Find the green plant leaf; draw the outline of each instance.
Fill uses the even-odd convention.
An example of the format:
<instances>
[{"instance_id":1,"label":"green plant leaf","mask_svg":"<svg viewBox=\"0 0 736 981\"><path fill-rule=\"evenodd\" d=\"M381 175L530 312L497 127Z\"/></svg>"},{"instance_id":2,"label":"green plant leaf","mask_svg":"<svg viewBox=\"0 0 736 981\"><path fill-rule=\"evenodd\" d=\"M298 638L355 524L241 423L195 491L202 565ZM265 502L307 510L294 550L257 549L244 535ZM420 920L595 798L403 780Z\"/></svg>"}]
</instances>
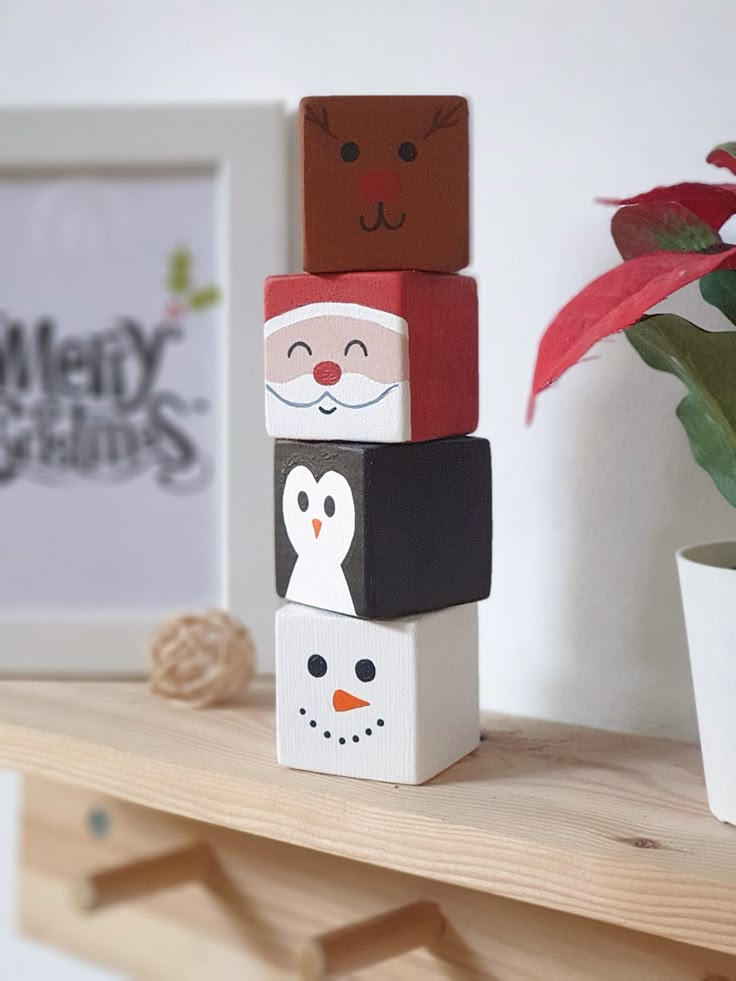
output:
<instances>
[{"instance_id":1,"label":"green plant leaf","mask_svg":"<svg viewBox=\"0 0 736 981\"><path fill-rule=\"evenodd\" d=\"M688 393L678 406L677 414L687 433L694 458L710 475L721 493L731 505L736 506L736 350L736 331L709 332L674 314L659 314L644 318L626 331L628 339L646 363L653 368L672 373L686 385Z\"/></svg>"},{"instance_id":2,"label":"green plant leaf","mask_svg":"<svg viewBox=\"0 0 736 981\"><path fill-rule=\"evenodd\" d=\"M221 298L221 291L215 284L210 285L197 290L188 297L188 304L191 310L198 311L203 310L220 302Z\"/></svg>"},{"instance_id":3,"label":"green plant leaf","mask_svg":"<svg viewBox=\"0 0 736 981\"><path fill-rule=\"evenodd\" d=\"M736 270L718 270L707 275L700 280L699 285L701 294L704 300L722 312L732 323L736 324Z\"/></svg>"},{"instance_id":4,"label":"green plant leaf","mask_svg":"<svg viewBox=\"0 0 736 981\"><path fill-rule=\"evenodd\" d=\"M660 252L699 252L714 250L722 244L720 236L712 227L683 205L672 201L651 201L646 203L627 205L619 209L613 216L611 223L611 232L618 249L624 259Z\"/></svg>"},{"instance_id":5,"label":"green plant leaf","mask_svg":"<svg viewBox=\"0 0 736 981\"><path fill-rule=\"evenodd\" d=\"M169 259L167 286L171 294L178 296L185 294L191 289L192 255L186 248L180 248L173 251Z\"/></svg>"}]
</instances>

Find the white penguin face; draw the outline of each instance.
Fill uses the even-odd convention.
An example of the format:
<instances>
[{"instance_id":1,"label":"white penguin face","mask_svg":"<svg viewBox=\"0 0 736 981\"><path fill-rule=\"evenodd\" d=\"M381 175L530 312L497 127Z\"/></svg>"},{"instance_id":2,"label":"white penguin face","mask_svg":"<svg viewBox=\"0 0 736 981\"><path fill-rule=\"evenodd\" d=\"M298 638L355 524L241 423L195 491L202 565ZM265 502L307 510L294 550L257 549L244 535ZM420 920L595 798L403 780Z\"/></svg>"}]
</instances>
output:
<instances>
[{"instance_id":1,"label":"white penguin face","mask_svg":"<svg viewBox=\"0 0 736 981\"><path fill-rule=\"evenodd\" d=\"M283 517L288 536L299 557L311 557L320 562L339 565L346 556L355 534L355 506L352 491L345 476L330 470L317 481L305 466L297 466L287 475L282 500Z\"/></svg>"}]
</instances>

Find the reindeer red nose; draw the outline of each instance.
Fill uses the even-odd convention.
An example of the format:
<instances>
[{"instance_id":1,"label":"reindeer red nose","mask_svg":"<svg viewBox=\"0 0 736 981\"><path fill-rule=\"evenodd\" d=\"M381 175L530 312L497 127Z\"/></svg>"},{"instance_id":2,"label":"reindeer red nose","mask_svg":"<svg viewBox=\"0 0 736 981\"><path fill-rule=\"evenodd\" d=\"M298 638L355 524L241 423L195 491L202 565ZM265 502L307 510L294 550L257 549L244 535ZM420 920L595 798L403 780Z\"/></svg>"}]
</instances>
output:
<instances>
[{"instance_id":1,"label":"reindeer red nose","mask_svg":"<svg viewBox=\"0 0 736 981\"><path fill-rule=\"evenodd\" d=\"M326 386L331 386L335 384L340 380L342 372L340 367L337 363L330 361L323 361L316 364L313 370L313 377L318 384Z\"/></svg>"},{"instance_id":2,"label":"reindeer red nose","mask_svg":"<svg viewBox=\"0 0 736 981\"><path fill-rule=\"evenodd\" d=\"M361 195L373 202L386 202L397 196L401 190L401 182L398 174L390 170L371 170L361 175L359 185Z\"/></svg>"}]
</instances>

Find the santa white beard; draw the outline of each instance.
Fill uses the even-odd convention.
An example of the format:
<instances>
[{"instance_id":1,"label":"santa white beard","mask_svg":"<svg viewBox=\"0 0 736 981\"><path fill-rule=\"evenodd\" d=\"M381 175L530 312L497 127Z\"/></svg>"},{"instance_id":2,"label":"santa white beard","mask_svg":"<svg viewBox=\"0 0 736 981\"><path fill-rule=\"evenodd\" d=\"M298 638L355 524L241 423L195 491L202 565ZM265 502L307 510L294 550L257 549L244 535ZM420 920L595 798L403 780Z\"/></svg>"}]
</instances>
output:
<instances>
[{"instance_id":1,"label":"santa white beard","mask_svg":"<svg viewBox=\"0 0 736 981\"><path fill-rule=\"evenodd\" d=\"M403 442L411 439L410 391L408 382L379 382L357 373L345 373L337 384L327 387L318 384L311 375L303 375L289 382L266 382L266 422L268 434L273 437L313 440L332 440L341 439L354 441Z\"/></svg>"}]
</instances>

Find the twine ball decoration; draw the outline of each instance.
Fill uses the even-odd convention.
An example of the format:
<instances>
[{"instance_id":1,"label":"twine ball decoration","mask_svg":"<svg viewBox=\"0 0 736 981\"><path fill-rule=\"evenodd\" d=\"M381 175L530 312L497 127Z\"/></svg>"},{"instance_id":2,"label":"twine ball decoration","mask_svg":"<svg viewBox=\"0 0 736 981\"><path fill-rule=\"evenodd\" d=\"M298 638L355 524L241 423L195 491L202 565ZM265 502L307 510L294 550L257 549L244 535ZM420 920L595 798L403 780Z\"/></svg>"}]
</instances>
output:
<instances>
[{"instance_id":1,"label":"twine ball decoration","mask_svg":"<svg viewBox=\"0 0 736 981\"><path fill-rule=\"evenodd\" d=\"M200 708L223 702L234 696L248 685L255 671L255 648L249 631L239 620L223 610L214 609L198 613L188 613L177 616L166 622L153 637L149 650L150 664L150 687L152 692L178 705Z\"/></svg>"}]
</instances>

